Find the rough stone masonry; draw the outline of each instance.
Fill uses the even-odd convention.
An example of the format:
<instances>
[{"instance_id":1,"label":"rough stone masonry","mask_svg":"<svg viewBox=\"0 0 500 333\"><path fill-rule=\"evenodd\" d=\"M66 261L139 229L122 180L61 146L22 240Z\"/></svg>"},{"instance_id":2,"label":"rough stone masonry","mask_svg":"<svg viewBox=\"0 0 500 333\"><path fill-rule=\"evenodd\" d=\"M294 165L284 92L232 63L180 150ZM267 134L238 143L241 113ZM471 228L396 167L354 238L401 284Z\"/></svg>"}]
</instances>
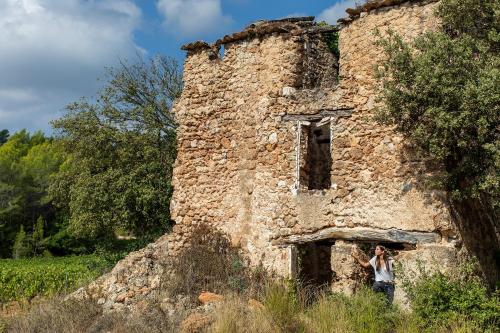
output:
<instances>
[{"instance_id":1,"label":"rough stone masonry","mask_svg":"<svg viewBox=\"0 0 500 333\"><path fill-rule=\"evenodd\" d=\"M173 254L185 244L193 227L200 224L208 224L226 233L234 245L240 247L253 266L261 265L283 276L295 277L300 276L319 283L329 283L333 289L349 293L355 289L363 274L349 254L353 245L366 249L376 243L386 244L394 253L398 262L411 267L419 259L442 270L456 264L460 241L443 193L424 189L420 180L434 170L424 161L416 159L404 139L389 128L377 124L373 119L380 83L375 76L375 69L383 58L382 49L375 45L377 28L382 35L390 28L408 40L439 26L434 14L436 1L401 1L383 0L349 11L350 17L341 21L338 27L319 26L309 17L256 22L242 31L225 37L212 44L196 42L183 46L187 53L184 69L184 91L174 107L178 127L178 153L173 178L174 192L170 210L176 223L173 231L145 249L129 256L110 273L94 283L91 289L99 290L100 302L110 309L119 308L160 285L158 258ZM340 58L331 53L326 43L327 35L338 29Z\"/></svg>"}]
</instances>

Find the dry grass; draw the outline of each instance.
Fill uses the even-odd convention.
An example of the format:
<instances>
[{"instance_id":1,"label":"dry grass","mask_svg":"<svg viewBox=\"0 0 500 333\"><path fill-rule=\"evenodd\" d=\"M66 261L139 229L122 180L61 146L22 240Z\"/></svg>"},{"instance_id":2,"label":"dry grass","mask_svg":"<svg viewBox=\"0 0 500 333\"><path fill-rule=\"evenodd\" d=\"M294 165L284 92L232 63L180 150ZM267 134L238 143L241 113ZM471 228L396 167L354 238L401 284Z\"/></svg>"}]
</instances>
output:
<instances>
[{"instance_id":1,"label":"dry grass","mask_svg":"<svg viewBox=\"0 0 500 333\"><path fill-rule=\"evenodd\" d=\"M8 328L7 332L38 332L42 333L57 332L66 332L70 333L77 332L84 332L99 315L101 315L102 310L97 304L86 301L76 302L78 301L67 301L65 302L60 299L54 298L53 300L34 305L29 312L17 318L13 319Z\"/></svg>"},{"instance_id":2,"label":"dry grass","mask_svg":"<svg viewBox=\"0 0 500 333\"><path fill-rule=\"evenodd\" d=\"M120 333L124 332L137 333L150 333L177 332L177 328L179 323L182 318L173 318L168 316L156 306L150 306L146 310L139 314L113 313L103 313L102 308L94 302L89 300L64 300L60 298L54 298L50 300L43 302L32 307L29 312L10 321L6 328L6 332L26 333L56 333L60 332L69 333L93 333L101 332Z\"/></svg>"},{"instance_id":3,"label":"dry grass","mask_svg":"<svg viewBox=\"0 0 500 333\"><path fill-rule=\"evenodd\" d=\"M273 333L280 332L280 330L274 322L268 312L257 307L251 307L243 297L233 295L228 297L225 301L217 305L215 312L215 321L208 330L209 333L232 333L236 332L259 333Z\"/></svg>"},{"instance_id":4,"label":"dry grass","mask_svg":"<svg viewBox=\"0 0 500 333\"><path fill-rule=\"evenodd\" d=\"M449 322L430 327L423 325L422 319L413 314L404 312L395 307L387 305L383 297L366 288L349 297L341 294L333 294L308 288L300 288L286 281L267 282L257 299L261 302L261 306L249 303L250 296L245 293L225 292L224 301L217 303L213 309L213 321L202 332L215 333L350 333L474 333L482 332L471 323L459 317L451 318ZM90 301L64 301L58 297L49 301L35 305L28 313L11 321L6 332L37 333L59 332L70 333L93 333L102 332L119 333L123 332L140 333L148 333L179 332L180 324L187 312L180 311L174 315L165 313L160 307L152 303L140 313L133 314L119 313L103 313L101 307Z\"/></svg>"},{"instance_id":5,"label":"dry grass","mask_svg":"<svg viewBox=\"0 0 500 333\"><path fill-rule=\"evenodd\" d=\"M189 239L189 244L174 258L167 263L168 267L165 274L162 278L162 290L171 296L182 295L190 297L193 305L197 304L196 298L203 290L221 294L228 292L258 295L269 276L265 271L258 269L252 271L248 269L246 261L240 254L238 249L233 247L226 235L205 225L201 225L194 229Z\"/></svg>"},{"instance_id":6,"label":"dry grass","mask_svg":"<svg viewBox=\"0 0 500 333\"><path fill-rule=\"evenodd\" d=\"M211 333L251 333L255 332L268 333L296 333L300 332L309 333L459 333L478 333L482 331L464 319L457 318L437 326L427 327L422 324L422 320L413 314L404 312L396 307L387 305L384 298L367 288L363 288L351 297L319 291L311 299L311 291L295 290L286 283L269 283L260 299L264 306L262 309L249 306L246 298L241 295L232 295L216 307L215 314L215 320L207 331Z\"/></svg>"}]
</instances>

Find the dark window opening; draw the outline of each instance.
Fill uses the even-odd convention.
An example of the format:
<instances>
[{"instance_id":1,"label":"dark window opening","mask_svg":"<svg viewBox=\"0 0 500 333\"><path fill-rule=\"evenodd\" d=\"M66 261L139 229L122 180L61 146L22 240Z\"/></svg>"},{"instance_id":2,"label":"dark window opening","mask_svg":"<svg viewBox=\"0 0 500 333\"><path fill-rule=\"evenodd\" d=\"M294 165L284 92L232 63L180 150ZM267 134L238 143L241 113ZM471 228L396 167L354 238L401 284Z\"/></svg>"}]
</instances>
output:
<instances>
[{"instance_id":1,"label":"dark window opening","mask_svg":"<svg viewBox=\"0 0 500 333\"><path fill-rule=\"evenodd\" d=\"M333 275L331 267L331 247L334 242L328 241L330 242L314 242L303 244L297 246L298 276L299 280L304 284L317 286L330 285L332 281Z\"/></svg>"},{"instance_id":2,"label":"dark window opening","mask_svg":"<svg viewBox=\"0 0 500 333\"><path fill-rule=\"evenodd\" d=\"M310 190L316 190L329 189L331 186L331 176L332 160L331 151L330 124L329 119L326 121L319 121L312 122L307 126L303 126L301 136L302 137L301 148L303 155L300 173L300 184Z\"/></svg>"}]
</instances>

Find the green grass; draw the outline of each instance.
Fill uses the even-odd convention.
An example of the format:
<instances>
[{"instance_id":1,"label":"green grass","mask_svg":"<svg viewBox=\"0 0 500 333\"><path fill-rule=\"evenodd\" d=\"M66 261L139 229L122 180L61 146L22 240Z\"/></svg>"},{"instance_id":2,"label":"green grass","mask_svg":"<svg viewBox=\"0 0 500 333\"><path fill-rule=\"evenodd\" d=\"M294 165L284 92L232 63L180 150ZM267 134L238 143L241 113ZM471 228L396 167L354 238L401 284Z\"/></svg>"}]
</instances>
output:
<instances>
[{"instance_id":1,"label":"green grass","mask_svg":"<svg viewBox=\"0 0 500 333\"><path fill-rule=\"evenodd\" d=\"M104 257L92 255L85 256L61 257L22 259L4 259L0 260L0 302L4 302L27 299L30 299L36 296L49 296L60 293L72 291L81 285L94 279L111 267L113 263L108 259Z\"/></svg>"}]
</instances>

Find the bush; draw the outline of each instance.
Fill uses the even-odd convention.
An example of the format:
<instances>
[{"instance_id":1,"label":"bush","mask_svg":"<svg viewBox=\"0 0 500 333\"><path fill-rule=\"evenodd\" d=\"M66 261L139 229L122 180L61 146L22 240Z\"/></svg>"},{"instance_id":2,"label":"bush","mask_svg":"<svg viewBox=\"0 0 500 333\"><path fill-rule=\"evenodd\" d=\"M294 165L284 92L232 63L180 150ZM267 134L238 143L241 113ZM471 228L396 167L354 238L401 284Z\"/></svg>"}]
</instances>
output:
<instances>
[{"instance_id":1,"label":"bush","mask_svg":"<svg viewBox=\"0 0 500 333\"><path fill-rule=\"evenodd\" d=\"M410 298L412 310L421 320L421 326L449 325L454 324L458 321L468 322L472 326L480 328L484 331L494 331L500 324L500 300L498 292L488 295L488 291L479 278L471 273L471 266L460 267L459 273L446 275L439 272L430 273L420 269L420 278L415 281L405 279L404 288Z\"/></svg>"},{"instance_id":2,"label":"bush","mask_svg":"<svg viewBox=\"0 0 500 333\"><path fill-rule=\"evenodd\" d=\"M169 262L163 280L163 289L174 295L186 295L191 297L193 301L203 291L208 291L216 293L222 293L227 291L240 292L251 288L251 274L246 268L246 264L236 248L232 247L228 238L220 232L214 230L207 226L203 225L194 229L188 245L174 258ZM257 278L261 273L256 273Z\"/></svg>"},{"instance_id":3,"label":"bush","mask_svg":"<svg viewBox=\"0 0 500 333\"><path fill-rule=\"evenodd\" d=\"M64 302L58 298L51 301L36 305L25 315L14 319L7 328L7 332L25 333L32 332L42 333L57 332L66 332L70 333L85 332L95 318L101 314L102 308L95 303L88 301L68 301Z\"/></svg>"},{"instance_id":4,"label":"bush","mask_svg":"<svg viewBox=\"0 0 500 333\"><path fill-rule=\"evenodd\" d=\"M16 260L10 259L0 260L0 302L5 302L24 299L30 299L36 296L48 296L63 292L67 292L77 288L77 287L98 277L107 269L111 267L114 263L109 261L105 258L96 256L81 256L79 257L59 257L23 259Z\"/></svg>"}]
</instances>

